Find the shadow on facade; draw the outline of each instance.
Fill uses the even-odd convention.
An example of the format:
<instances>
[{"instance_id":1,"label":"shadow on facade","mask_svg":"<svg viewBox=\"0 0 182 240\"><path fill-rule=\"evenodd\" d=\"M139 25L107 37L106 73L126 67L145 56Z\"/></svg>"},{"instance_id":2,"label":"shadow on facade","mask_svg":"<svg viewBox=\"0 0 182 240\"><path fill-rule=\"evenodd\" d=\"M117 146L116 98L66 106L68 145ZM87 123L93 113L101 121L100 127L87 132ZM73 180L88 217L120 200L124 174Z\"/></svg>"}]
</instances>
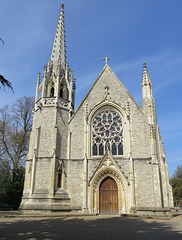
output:
<instances>
[{"instance_id":1,"label":"shadow on facade","mask_svg":"<svg viewBox=\"0 0 182 240\"><path fill-rule=\"evenodd\" d=\"M15 218L3 219L1 217L0 230L0 240L18 239L29 240L27 239L41 240L39 239L49 240L60 239L58 240L71 239L77 239L81 240L92 239L96 239L103 240L110 239L145 240L156 239L154 240L162 239L169 240L182 239L182 231L173 229L173 225L175 222L164 220L146 220L133 218L117 217L100 216L96 217L76 217L58 218L30 219L32 218L22 219Z\"/></svg>"}]
</instances>

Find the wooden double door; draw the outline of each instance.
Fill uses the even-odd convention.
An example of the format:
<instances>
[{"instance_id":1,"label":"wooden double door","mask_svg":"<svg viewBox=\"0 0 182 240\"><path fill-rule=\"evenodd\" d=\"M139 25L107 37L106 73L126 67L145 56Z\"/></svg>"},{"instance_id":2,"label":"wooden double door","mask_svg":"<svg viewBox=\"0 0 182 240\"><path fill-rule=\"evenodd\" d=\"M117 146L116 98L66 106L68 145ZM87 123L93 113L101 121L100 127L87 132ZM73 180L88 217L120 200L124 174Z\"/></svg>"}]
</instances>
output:
<instances>
[{"instance_id":1,"label":"wooden double door","mask_svg":"<svg viewBox=\"0 0 182 240\"><path fill-rule=\"evenodd\" d=\"M118 190L116 182L112 179L113 178L108 177L101 182L99 190L99 210L100 214L118 214Z\"/></svg>"}]
</instances>

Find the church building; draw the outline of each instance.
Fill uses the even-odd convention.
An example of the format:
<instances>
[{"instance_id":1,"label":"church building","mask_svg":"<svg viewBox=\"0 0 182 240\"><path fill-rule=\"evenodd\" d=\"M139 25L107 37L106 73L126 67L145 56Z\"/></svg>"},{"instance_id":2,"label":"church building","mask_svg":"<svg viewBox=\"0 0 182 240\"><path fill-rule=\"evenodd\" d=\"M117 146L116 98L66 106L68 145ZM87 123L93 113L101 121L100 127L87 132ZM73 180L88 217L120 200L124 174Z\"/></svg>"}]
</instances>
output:
<instances>
[{"instance_id":1,"label":"church building","mask_svg":"<svg viewBox=\"0 0 182 240\"><path fill-rule=\"evenodd\" d=\"M109 57L105 57L105 65L101 72L76 110L74 109L76 84L72 71L66 61L65 40L64 7L62 3L52 51L48 64L44 66L42 80L39 72L37 80L33 124L30 138L29 151L27 156L24 189L20 210L27 211L62 212L100 214L117 214L148 215L169 216L173 205L172 189L169 183L167 166L164 147L161 143L161 137L157 121L155 103L152 92L152 84L145 62L143 68L143 75L141 85L143 99L141 108L108 65Z\"/></svg>"}]
</instances>

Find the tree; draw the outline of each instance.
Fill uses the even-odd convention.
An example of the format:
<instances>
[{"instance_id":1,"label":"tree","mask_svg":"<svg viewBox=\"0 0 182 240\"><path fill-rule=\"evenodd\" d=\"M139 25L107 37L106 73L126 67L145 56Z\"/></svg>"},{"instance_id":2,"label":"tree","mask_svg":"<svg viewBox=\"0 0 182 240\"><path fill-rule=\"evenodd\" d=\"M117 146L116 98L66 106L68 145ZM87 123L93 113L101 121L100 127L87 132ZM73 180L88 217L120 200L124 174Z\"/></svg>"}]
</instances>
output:
<instances>
[{"instance_id":1,"label":"tree","mask_svg":"<svg viewBox=\"0 0 182 240\"><path fill-rule=\"evenodd\" d=\"M12 85L9 81L5 79L3 75L0 75L0 89L2 89L2 87L5 88L5 86L9 88L13 91L13 89Z\"/></svg>"},{"instance_id":2,"label":"tree","mask_svg":"<svg viewBox=\"0 0 182 240\"><path fill-rule=\"evenodd\" d=\"M9 110L9 106L7 105L0 109L0 157L1 161L6 168L10 171L11 175L11 180L13 181L16 174L17 169L25 163L25 159L28 149L29 137L32 125L32 111L34 104L33 98L29 97L25 97L18 99L11 109L11 111Z\"/></svg>"},{"instance_id":3,"label":"tree","mask_svg":"<svg viewBox=\"0 0 182 240\"><path fill-rule=\"evenodd\" d=\"M8 198L8 194L7 194L10 188L10 175L8 170L1 162L0 164L0 202L4 202L6 203L10 202L7 200L9 200Z\"/></svg>"},{"instance_id":4,"label":"tree","mask_svg":"<svg viewBox=\"0 0 182 240\"><path fill-rule=\"evenodd\" d=\"M17 100L11 108L7 105L0 109L0 190L1 188L0 197L0 201L7 202L15 208L17 208L20 203L22 193L23 189L24 173L24 169L25 161L28 149L29 139L30 133L32 126L32 110L34 106L34 99L31 97L24 97Z\"/></svg>"},{"instance_id":5,"label":"tree","mask_svg":"<svg viewBox=\"0 0 182 240\"><path fill-rule=\"evenodd\" d=\"M4 41L1 37L0 40L3 44L4 46Z\"/></svg>"},{"instance_id":6,"label":"tree","mask_svg":"<svg viewBox=\"0 0 182 240\"><path fill-rule=\"evenodd\" d=\"M182 180L182 164L181 166L177 166L177 168L173 176L173 177L177 178L181 178Z\"/></svg>"},{"instance_id":7,"label":"tree","mask_svg":"<svg viewBox=\"0 0 182 240\"><path fill-rule=\"evenodd\" d=\"M20 166L17 171L13 183L11 180L10 172L5 168L2 166L0 166L0 190L1 188L0 195L0 202L7 203L14 209L18 209L18 208L20 204L23 190L24 180L24 176L25 170L23 166Z\"/></svg>"},{"instance_id":8,"label":"tree","mask_svg":"<svg viewBox=\"0 0 182 240\"><path fill-rule=\"evenodd\" d=\"M11 83L6 79L5 78L3 75L0 75L0 90L3 86L4 89L5 87L6 86L12 90L13 92L13 88ZM3 44L4 46L4 42L2 38L0 38L0 40Z\"/></svg>"},{"instance_id":9,"label":"tree","mask_svg":"<svg viewBox=\"0 0 182 240\"><path fill-rule=\"evenodd\" d=\"M181 201L182 203L182 165L180 166L178 166L174 174L173 173L173 177L170 179L170 183L172 187L173 192L173 196L175 205L178 205Z\"/></svg>"}]
</instances>

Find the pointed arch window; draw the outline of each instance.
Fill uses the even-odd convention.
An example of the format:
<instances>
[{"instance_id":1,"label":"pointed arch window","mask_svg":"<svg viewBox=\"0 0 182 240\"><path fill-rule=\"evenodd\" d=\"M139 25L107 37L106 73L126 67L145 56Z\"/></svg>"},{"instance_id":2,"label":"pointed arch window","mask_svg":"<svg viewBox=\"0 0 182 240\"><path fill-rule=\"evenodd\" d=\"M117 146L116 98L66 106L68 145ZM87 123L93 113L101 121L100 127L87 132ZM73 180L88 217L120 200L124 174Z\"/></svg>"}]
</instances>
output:
<instances>
[{"instance_id":1,"label":"pointed arch window","mask_svg":"<svg viewBox=\"0 0 182 240\"><path fill-rule=\"evenodd\" d=\"M60 87L60 97L65 99L68 100L69 95L69 91L67 87L67 85L65 85L61 84Z\"/></svg>"},{"instance_id":2,"label":"pointed arch window","mask_svg":"<svg viewBox=\"0 0 182 240\"><path fill-rule=\"evenodd\" d=\"M54 97L55 88L54 83L52 83L50 89L50 97Z\"/></svg>"},{"instance_id":3,"label":"pointed arch window","mask_svg":"<svg viewBox=\"0 0 182 240\"><path fill-rule=\"evenodd\" d=\"M101 108L94 114L94 115L91 122L92 140L92 145L91 147L93 156L103 156L108 148L111 151L112 155L123 155L123 120L122 116L120 112L114 108L110 106L106 106Z\"/></svg>"},{"instance_id":4,"label":"pointed arch window","mask_svg":"<svg viewBox=\"0 0 182 240\"><path fill-rule=\"evenodd\" d=\"M63 173L62 166L61 166L58 171L57 182L57 186L58 188L62 188L62 179L63 175L62 177Z\"/></svg>"},{"instance_id":5,"label":"pointed arch window","mask_svg":"<svg viewBox=\"0 0 182 240\"><path fill-rule=\"evenodd\" d=\"M50 93L50 97L54 97L54 87L52 87Z\"/></svg>"},{"instance_id":6,"label":"pointed arch window","mask_svg":"<svg viewBox=\"0 0 182 240\"><path fill-rule=\"evenodd\" d=\"M61 84L60 87L60 97L63 98L63 84Z\"/></svg>"}]
</instances>

